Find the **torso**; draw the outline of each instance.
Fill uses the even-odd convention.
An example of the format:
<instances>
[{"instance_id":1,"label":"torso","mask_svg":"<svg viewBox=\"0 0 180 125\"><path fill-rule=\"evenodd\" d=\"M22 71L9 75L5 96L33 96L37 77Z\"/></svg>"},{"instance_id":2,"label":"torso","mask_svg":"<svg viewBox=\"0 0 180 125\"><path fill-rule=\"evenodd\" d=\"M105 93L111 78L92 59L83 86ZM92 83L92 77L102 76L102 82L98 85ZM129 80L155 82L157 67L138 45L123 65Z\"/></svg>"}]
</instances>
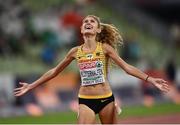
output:
<instances>
[{"instance_id":1,"label":"torso","mask_svg":"<svg viewBox=\"0 0 180 125\"><path fill-rule=\"evenodd\" d=\"M105 83L97 84L98 85L85 86L81 86L79 90L79 94L84 95L102 95L107 94L111 92L112 92L108 82L106 81Z\"/></svg>"},{"instance_id":2,"label":"torso","mask_svg":"<svg viewBox=\"0 0 180 125\"><path fill-rule=\"evenodd\" d=\"M107 94L112 92L109 84L107 80L107 74L108 68L107 70L108 64L108 58L104 52L103 51L102 47L102 43L97 42L96 49L92 52L88 53L83 51L82 48L82 46L79 46L76 55L76 57L79 69L80 69L81 81L81 86L79 90L79 94L82 95L102 95Z\"/></svg>"}]
</instances>

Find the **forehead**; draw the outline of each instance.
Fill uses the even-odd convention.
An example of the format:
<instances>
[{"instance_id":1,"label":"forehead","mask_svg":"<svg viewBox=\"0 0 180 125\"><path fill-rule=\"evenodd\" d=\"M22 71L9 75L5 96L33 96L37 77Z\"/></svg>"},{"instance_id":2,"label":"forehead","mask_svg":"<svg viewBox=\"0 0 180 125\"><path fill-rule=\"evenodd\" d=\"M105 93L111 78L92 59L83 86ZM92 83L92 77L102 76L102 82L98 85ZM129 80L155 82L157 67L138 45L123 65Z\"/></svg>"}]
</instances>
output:
<instances>
[{"instance_id":1,"label":"forehead","mask_svg":"<svg viewBox=\"0 0 180 125\"><path fill-rule=\"evenodd\" d=\"M84 20L93 20L97 21L94 17L90 16L86 17L85 16Z\"/></svg>"}]
</instances>

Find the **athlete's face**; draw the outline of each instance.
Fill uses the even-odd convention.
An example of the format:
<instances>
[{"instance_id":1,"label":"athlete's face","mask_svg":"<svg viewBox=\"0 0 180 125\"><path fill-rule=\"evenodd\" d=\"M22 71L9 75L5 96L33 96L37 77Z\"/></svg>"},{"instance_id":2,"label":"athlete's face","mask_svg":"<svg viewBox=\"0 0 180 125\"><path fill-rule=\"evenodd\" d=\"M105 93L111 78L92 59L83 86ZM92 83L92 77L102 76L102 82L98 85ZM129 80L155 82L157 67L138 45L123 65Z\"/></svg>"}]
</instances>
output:
<instances>
[{"instance_id":1,"label":"athlete's face","mask_svg":"<svg viewBox=\"0 0 180 125\"><path fill-rule=\"evenodd\" d=\"M86 17L83 21L83 23L81 27L81 33L84 35L96 35L96 34L101 32L101 29L97 21L97 20L90 16Z\"/></svg>"}]
</instances>

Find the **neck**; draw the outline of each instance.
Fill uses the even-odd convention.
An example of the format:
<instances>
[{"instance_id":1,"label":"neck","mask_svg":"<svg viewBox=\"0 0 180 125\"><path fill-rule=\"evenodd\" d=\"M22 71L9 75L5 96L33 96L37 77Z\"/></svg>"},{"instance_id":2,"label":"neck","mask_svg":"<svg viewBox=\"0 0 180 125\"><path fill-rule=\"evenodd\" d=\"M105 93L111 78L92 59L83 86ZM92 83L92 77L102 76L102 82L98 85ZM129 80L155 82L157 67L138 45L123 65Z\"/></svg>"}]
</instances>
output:
<instances>
[{"instance_id":1,"label":"neck","mask_svg":"<svg viewBox=\"0 0 180 125\"><path fill-rule=\"evenodd\" d=\"M84 35L83 39L84 37L84 45L86 48L90 48L91 49L96 47L96 39L95 41L96 36L92 35Z\"/></svg>"}]
</instances>

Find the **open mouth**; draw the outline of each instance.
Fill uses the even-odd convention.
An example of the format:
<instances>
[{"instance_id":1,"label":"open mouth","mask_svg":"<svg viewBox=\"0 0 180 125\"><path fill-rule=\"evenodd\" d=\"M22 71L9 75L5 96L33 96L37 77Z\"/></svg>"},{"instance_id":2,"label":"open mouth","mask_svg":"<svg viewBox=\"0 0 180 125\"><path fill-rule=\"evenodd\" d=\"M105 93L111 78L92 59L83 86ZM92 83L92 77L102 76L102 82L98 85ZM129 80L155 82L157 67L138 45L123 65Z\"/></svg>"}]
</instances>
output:
<instances>
[{"instance_id":1,"label":"open mouth","mask_svg":"<svg viewBox=\"0 0 180 125\"><path fill-rule=\"evenodd\" d=\"M93 29L93 26L89 24L86 24L85 27L85 29Z\"/></svg>"}]
</instances>

